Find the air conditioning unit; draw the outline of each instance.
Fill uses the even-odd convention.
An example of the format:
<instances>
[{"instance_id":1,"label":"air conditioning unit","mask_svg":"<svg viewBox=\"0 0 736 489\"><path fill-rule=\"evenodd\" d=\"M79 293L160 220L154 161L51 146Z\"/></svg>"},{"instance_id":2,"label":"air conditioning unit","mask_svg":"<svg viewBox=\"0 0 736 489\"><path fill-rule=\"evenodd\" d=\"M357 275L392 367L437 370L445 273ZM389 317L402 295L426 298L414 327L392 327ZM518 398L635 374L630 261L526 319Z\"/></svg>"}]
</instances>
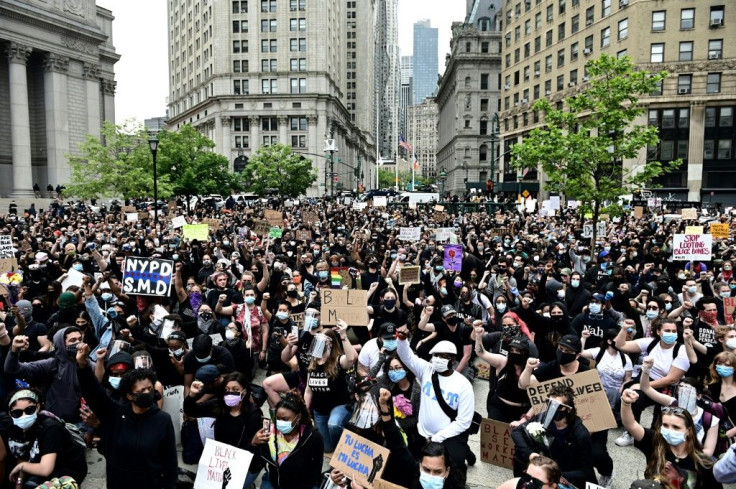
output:
<instances>
[{"instance_id":1,"label":"air conditioning unit","mask_svg":"<svg viewBox=\"0 0 736 489\"><path fill-rule=\"evenodd\" d=\"M619 4L620 8L624 8L628 6L629 2L629 0L620 0Z\"/></svg>"},{"instance_id":2,"label":"air conditioning unit","mask_svg":"<svg viewBox=\"0 0 736 489\"><path fill-rule=\"evenodd\" d=\"M588 76L584 76L582 79L583 82L588 82L590 79L590 77Z\"/></svg>"},{"instance_id":3,"label":"air conditioning unit","mask_svg":"<svg viewBox=\"0 0 736 489\"><path fill-rule=\"evenodd\" d=\"M538 78L540 75L540 71L535 71L534 74L534 76Z\"/></svg>"},{"instance_id":4,"label":"air conditioning unit","mask_svg":"<svg viewBox=\"0 0 736 489\"><path fill-rule=\"evenodd\" d=\"M678 94L688 94L690 93L690 89L688 88L679 88L678 90Z\"/></svg>"},{"instance_id":5,"label":"air conditioning unit","mask_svg":"<svg viewBox=\"0 0 736 489\"><path fill-rule=\"evenodd\" d=\"M719 59L721 58L721 54L718 52L711 52L713 53L709 53L709 59L713 60L714 59Z\"/></svg>"},{"instance_id":6,"label":"air conditioning unit","mask_svg":"<svg viewBox=\"0 0 736 489\"><path fill-rule=\"evenodd\" d=\"M519 102L515 102L514 105L516 108L519 104Z\"/></svg>"},{"instance_id":7,"label":"air conditioning unit","mask_svg":"<svg viewBox=\"0 0 736 489\"><path fill-rule=\"evenodd\" d=\"M509 84L505 84L504 87L505 90L509 90L510 89L510 85Z\"/></svg>"},{"instance_id":8,"label":"air conditioning unit","mask_svg":"<svg viewBox=\"0 0 736 489\"><path fill-rule=\"evenodd\" d=\"M587 48L583 50L583 54L586 55L586 56L591 54L592 50L588 48Z\"/></svg>"},{"instance_id":9,"label":"air conditioning unit","mask_svg":"<svg viewBox=\"0 0 736 489\"><path fill-rule=\"evenodd\" d=\"M711 19L710 23L710 27L719 27L723 25L723 19L721 18L719 19Z\"/></svg>"},{"instance_id":10,"label":"air conditioning unit","mask_svg":"<svg viewBox=\"0 0 736 489\"><path fill-rule=\"evenodd\" d=\"M570 83L569 81L569 86L572 87L576 86L576 82L572 81Z\"/></svg>"},{"instance_id":11,"label":"air conditioning unit","mask_svg":"<svg viewBox=\"0 0 736 489\"><path fill-rule=\"evenodd\" d=\"M592 25L593 21L593 19L586 19L586 25Z\"/></svg>"},{"instance_id":12,"label":"air conditioning unit","mask_svg":"<svg viewBox=\"0 0 736 489\"><path fill-rule=\"evenodd\" d=\"M546 90L545 93L545 95L551 95L552 91L551 93L551 90Z\"/></svg>"}]
</instances>

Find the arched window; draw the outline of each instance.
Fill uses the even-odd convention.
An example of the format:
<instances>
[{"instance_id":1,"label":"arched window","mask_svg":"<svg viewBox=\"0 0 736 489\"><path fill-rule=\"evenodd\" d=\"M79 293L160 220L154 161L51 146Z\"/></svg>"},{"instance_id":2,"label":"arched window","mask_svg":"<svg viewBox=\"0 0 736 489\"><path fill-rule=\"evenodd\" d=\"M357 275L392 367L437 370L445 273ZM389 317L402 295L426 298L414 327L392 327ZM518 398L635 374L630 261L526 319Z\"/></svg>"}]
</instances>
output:
<instances>
[{"instance_id":1,"label":"arched window","mask_svg":"<svg viewBox=\"0 0 736 489\"><path fill-rule=\"evenodd\" d=\"M471 76L470 78L469 76L465 78L465 88L471 88L471 82L472 84Z\"/></svg>"},{"instance_id":2,"label":"arched window","mask_svg":"<svg viewBox=\"0 0 736 489\"><path fill-rule=\"evenodd\" d=\"M478 27L480 31L490 31L491 29L491 22L490 18L487 17L483 17L478 20Z\"/></svg>"},{"instance_id":3,"label":"arched window","mask_svg":"<svg viewBox=\"0 0 736 489\"><path fill-rule=\"evenodd\" d=\"M484 144L480 146L479 151L479 161L487 161L488 155L488 149L487 145Z\"/></svg>"}]
</instances>

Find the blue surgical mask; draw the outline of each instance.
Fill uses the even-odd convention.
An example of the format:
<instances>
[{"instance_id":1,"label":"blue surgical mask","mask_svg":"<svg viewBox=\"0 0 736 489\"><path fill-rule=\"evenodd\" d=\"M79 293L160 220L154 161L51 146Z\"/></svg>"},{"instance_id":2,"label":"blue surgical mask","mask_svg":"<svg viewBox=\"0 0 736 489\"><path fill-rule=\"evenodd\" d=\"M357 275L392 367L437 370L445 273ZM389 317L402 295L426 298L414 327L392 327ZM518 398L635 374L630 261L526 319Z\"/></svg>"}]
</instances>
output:
<instances>
[{"instance_id":1,"label":"blue surgical mask","mask_svg":"<svg viewBox=\"0 0 736 489\"><path fill-rule=\"evenodd\" d=\"M449 293L448 292L446 287L442 287L440 290L440 294L444 296L445 296Z\"/></svg>"},{"instance_id":2,"label":"blue surgical mask","mask_svg":"<svg viewBox=\"0 0 736 489\"><path fill-rule=\"evenodd\" d=\"M112 296L113 297L111 293L103 293L101 296L101 297L104 302L108 302L112 300Z\"/></svg>"},{"instance_id":3,"label":"blue surgical mask","mask_svg":"<svg viewBox=\"0 0 736 489\"><path fill-rule=\"evenodd\" d=\"M650 320L655 319L658 315L658 311L654 310L647 310L646 313L646 317Z\"/></svg>"},{"instance_id":4,"label":"blue surgical mask","mask_svg":"<svg viewBox=\"0 0 736 489\"><path fill-rule=\"evenodd\" d=\"M666 344L670 345L676 342L679 335L675 332L664 332L661 336L661 340Z\"/></svg>"},{"instance_id":5,"label":"blue surgical mask","mask_svg":"<svg viewBox=\"0 0 736 489\"><path fill-rule=\"evenodd\" d=\"M285 320L289 318L289 314L286 312L280 311L276 313L276 317L280 320Z\"/></svg>"},{"instance_id":6,"label":"blue surgical mask","mask_svg":"<svg viewBox=\"0 0 736 489\"><path fill-rule=\"evenodd\" d=\"M716 371L720 377L729 377L733 375L734 373L734 367L723 365L716 365L715 370L716 368Z\"/></svg>"},{"instance_id":7,"label":"blue surgical mask","mask_svg":"<svg viewBox=\"0 0 736 489\"><path fill-rule=\"evenodd\" d=\"M323 280L327 278L329 274L329 272L327 271L319 271L318 274L319 278Z\"/></svg>"},{"instance_id":8,"label":"blue surgical mask","mask_svg":"<svg viewBox=\"0 0 736 489\"><path fill-rule=\"evenodd\" d=\"M396 383L402 380L406 377L406 371L402 369L400 370L389 370L388 375L391 382Z\"/></svg>"},{"instance_id":9,"label":"blue surgical mask","mask_svg":"<svg viewBox=\"0 0 736 489\"><path fill-rule=\"evenodd\" d=\"M441 265L436 265L434 268L436 272L442 272L443 270L443 266Z\"/></svg>"},{"instance_id":10,"label":"blue surgical mask","mask_svg":"<svg viewBox=\"0 0 736 489\"><path fill-rule=\"evenodd\" d=\"M109 319L113 319L117 318L118 314L116 310L113 308L111 308L107 310L107 314Z\"/></svg>"},{"instance_id":11,"label":"blue surgical mask","mask_svg":"<svg viewBox=\"0 0 736 489\"><path fill-rule=\"evenodd\" d=\"M397 347L397 340L395 339L384 339L383 342L383 346L386 350L391 351L395 351Z\"/></svg>"},{"instance_id":12,"label":"blue surgical mask","mask_svg":"<svg viewBox=\"0 0 736 489\"><path fill-rule=\"evenodd\" d=\"M76 263L78 264L73 264L72 267L75 270L81 272L83 270L83 266L84 265Z\"/></svg>"},{"instance_id":13,"label":"blue surgical mask","mask_svg":"<svg viewBox=\"0 0 736 489\"><path fill-rule=\"evenodd\" d=\"M496 303L496 309L499 313L503 313L506 311L506 307L507 307L506 303Z\"/></svg>"},{"instance_id":14,"label":"blue surgical mask","mask_svg":"<svg viewBox=\"0 0 736 489\"><path fill-rule=\"evenodd\" d=\"M248 296L244 298L246 304L248 305L252 305L255 303L256 299L256 298L252 296Z\"/></svg>"},{"instance_id":15,"label":"blue surgical mask","mask_svg":"<svg viewBox=\"0 0 736 489\"><path fill-rule=\"evenodd\" d=\"M423 489L442 489L444 485L445 478L439 476L435 476L427 473L423 471L420 471L420 483Z\"/></svg>"},{"instance_id":16,"label":"blue surgical mask","mask_svg":"<svg viewBox=\"0 0 736 489\"><path fill-rule=\"evenodd\" d=\"M695 286L689 286L688 289L688 293L692 295L697 293L697 287Z\"/></svg>"},{"instance_id":17,"label":"blue surgical mask","mask_svg":"<svg viewBox=\"0 0 736 489\"><path fill-rule=\"evenodd\" d=\"M672 308L672 303L666 303L665 306L666 311L670 311Z\"/></svg>"},{"instance_id":18,"label":"blue surgical mask","mask_svg":"<svg viewBox=\"0 0 736 489\"><path fill-rule=\"evenodd\" d=\"M121 377L109 377L108 380L109 383L113 389L118 390L122 379Z\"/></svg>"},{"instance_id":19,"label":"blue surgical mask","mask_svg":"<svg viewBox=\"0 0 736 489\"><path fill-rule=\"evenodd\" d=\"M211 359L211 354L204 358L200 358L195 356L195 357L198 362L203 364L207 362Z\"/></svg>"},{"instance_id":20,"label":"blue surgical mask","mask_svg":"<svg viewBox=\"0 0 736 489\"><path fill-rule=\"evenodd\" d=\"M662 436L669 445L674 446L679 446L684 442L686 438L686 433L674 431L661 426L660 432Z\"/></svg>"},{"instance_id":21,"label":"blue surgical mask","mask_svg":"<svg viewBox=\"0 0 736 489\"><path fill-rule=\"evenodd\" d=\"M38 414L37 412L30 415L24 415L19 418L12 418L12 421L15 426L23 430L30 428L36 422Z\"/></svg>"},{"instance_id":22,"label":"blue surgical mask","mask_svg":"<svg viewBox=\"0 0 736 489\"><path fill-rule=\"evenodd\" d=\"M589 311L590 313L595 315L600 314L601 310L601 304L596 303L592 303L590 304L589 305Z\"/></svg>"},{"instance_id":23,"label":"blue surgical mask","mask_svg":"<svg viewBox=\"0 0 736 489\"><path fill-rule=\"evenodd\" d=\"M289 434L294 428L294 424L290 421L276 419L276 427L279 432L283 434Z\"/></svg>"},{"instance_id":24,"label":"blue surgical mask","mask_svg":"<svg viewBox=\"0 0 736 489\"><path fill-rule=\"evenodd\" d=\"M720 292L720 297L725 298L729 298L730 296L730 291L722 291L724 292Z\"/></svg>"},{"instance_id":25,"label":"blue surgical mask","mask_svg":"<svg viewBox=\"0 0 736 489\"><path fill-rule=\"evenodd\" d=\"M309 317L304 319L304 327L308 330L314 329L318 327L319 323L318 319L315 317Z\"/></svg>"},{"instance_id":26,"label":"blue surgical mask","mask_svg":"<svg viewBox=\"0 0 736 489\"><path fill-rule=\"evenodd\" d=\"M578 288L580 284L580 280L574 279L576 280L571 280L570 285L574 288Z\"/></svg>"}]
</instances>

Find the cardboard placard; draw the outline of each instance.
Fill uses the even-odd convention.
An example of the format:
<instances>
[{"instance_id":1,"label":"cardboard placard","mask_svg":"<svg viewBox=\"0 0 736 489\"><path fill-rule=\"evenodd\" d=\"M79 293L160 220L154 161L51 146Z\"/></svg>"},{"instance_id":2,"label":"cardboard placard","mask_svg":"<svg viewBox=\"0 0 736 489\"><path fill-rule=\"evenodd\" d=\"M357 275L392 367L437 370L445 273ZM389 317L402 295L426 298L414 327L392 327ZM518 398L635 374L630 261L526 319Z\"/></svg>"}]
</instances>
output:
<instances>
[{"instance_id":1,"label":"cardboard placard","mask_svg":"<svg viewBox=\"0 0 736 489\"><path fill-rule=\"evenodd\" d=\"M636 219L640 219L644 217L643 216L644 208L640 206L635 206L634 209L634 216Z\"/></svg>"},{"instance_id":2,"label":"cardboard placard","mask_svg":"<svg viewBox=\"0 0 736 489\"><path fill-rule=\"evenodd\" d=\"M126 213L125 216L125 221L128 222L137 222L139 218L139 214L136 212L132 212L134 213Z\"/></svg>"},{"instance_id":3,"label":"cardboard placard","mask_svg":"<svg viewBox=\"0 0 736 489\"><path fill-rule=\"evenodd\" d=\"M511 430L508 424L489 419L483 419L481 423L480 432L480 443L481 461L505 468L512 468L515 449L514 443L510 436Z\"/></svg>"},{"instance_id":4,"label":"cardboard placard","mask_svg":"<svg viewBox=\"0 0 736 489\"><path fill-rule=\"evenodd\" d=\"M200 241L207 241L209 238L209 226L206 224L187 224L182 226L183 238L187 239L192 240L196 239Z\"/></svg>"},{"instance_id":5,"label":"cardboard placard","mask_svg":"<svg viewBox=\"0 0 736 489\"><path fill-rule=\"evenodd\" d=\"M317 213L312 211L303 211L301 214L302 217L302 221L308 223L315 223L319 221L319 218Z\"/></svg>"},{"instance_id":6,"label":"cardboard placard","mask_svg":"<svg viewBox=\"0 0 736 489\"><path fill-rule=\"evenodd\" d=\"M138 220L143 220L151 218L149 212L145 211L137 212Z\"/></svg>"},{"instance_id":7,"label":"cardboard placard","mask_svg":"<svg viewBox=\"0 0 736 489\"><path fill-rule=\"evenodd\" d=\"M367 291L363 290L321 289L321 323L326 326L336 326L338 318L346 321L349 326L367 326L369 322L367 307Z\"/></svg>"},{"instance_id":8,"label":"cardboard placard","mask_svg":"<svg viewBox=\"0 0 736 489\"><path fill-rule=\"evenodd\" d=\"M450 239L454 234L454 229L446 227L447 228L440 228L436 229L435 234L435 240L439 242L444 242Z\"/></svg>"},{"instance_id":9,"label":"cardboard placard","mask_svg":"<svg viewBox=\"0 0 736 489\"><path fill-rule=\"evenodd\" d=\"M253 456L251 452L207 438L198 465L197 475L194 484L194 489L222 489L227 486L234 488L242 488L244 484ZM223 479L227 479L229 476L229 483L223 483Z\"/></svg>"},{"instance_id":10,"label":"cardboard placard","mask_svg":"<svg viewBox=\"0 0 736 489\"><path fill-rule=\"evenodd\" d=\"M186 218L183 216L177 216L172 219L172 227L175 229L185 226L187 223Z\"/></svg>"},{"instance_id":11,"label":"cardboard placard","mask_svg":"<svg viewBox=\"0 0 736 489\"><path fill-rule=\"evenodd\" d=\"M124 206L121 208L121 212L124 213L137 213L137 210L135 206Z\"/></svg>"},{"instance_id":12,"label":"cardboard placard","mask_svg":"<svg viewBox=\"0 0 736 489\"><path fill-rule=\"evenodd\" d=\"M433 209L436 212L444 212L444 206L440 205L435 205Z\"/></svg>"},{"instance_id":13,"label":"cardboard placard","mask_svg":"<svg viewBox=\"0 0 736 489\"><path fill-rule=\"evenodd\" d=\"M433 220L436 222L443 222L449 219L450 217L448 213L442 212L435 212L433 216Z\"/></svg>"},{"instance_id":14,"label":"cardboard placard","mask_svg":"<svg viewBox=\"0 0 736 489\"><path fill-rule=\"evenodd\" d=\"M372 202L372 206L375 207L387 207L387 202L388 204L387 197L385 196L374 196Z\"/></svg>"},{"instance_id":15,"label":"cardboard placard","mask_svg":"<svg viewBox=\"0 0 736 489\"><path fill-rule=\"evenodd\" d=\"M418 241L421 237L421 227L400 227L400 231L399 238L403 241L409 241L413 242Z\"/></svg>"},{"instance_id":16,"label":"cardboard placard","mask_svg":"<svg viewBox=\"0 0 736 489\"><path fill-rule=\"evenodd\" d=\"M168 205L168 209L171 211L176 211L177 207L177 203L174 201L169 201L167 205Z\"/></svg>"},{"instance_id":17,"label":"cardboard placard","mask_svg":"<svg viewBox=\"0 0 736 489\"><path fill-rule=\"evenodd\" d=\"M736 297L723 298L724 306L724 315L726 319L733 317L736 312Z\"/></svg>"},{"instance_id":18,"label":"cardboard placard","mask_svg":"<svg viewBox=\"0 0 736 489\"><path fill-rule=\"evenodd\" d=\"M692 261L699 260L707 261L711 260L712 246L712 236L708 234L692 235L684 234L675 234L673 238L673 260L678 261Z\"/></svg>"},{"instance_id":19,"label":"cardboard placard","mask_svg":"<svg viewBox=\"0 0 736 489\"><path fill-rule=\"evenodd\" d=\"M300 313L296 314L291 314L290 317L291 320L293 325L299 327L297 328L302 329L304 322L304 318L305 314L303 313Z\"/></svg>"},{"instance_id":20,"label":"cardboard placard","mask_svg":"<svg viewBox=\"0 0 736 489\"><path fill-rule=\"evenodd\" d=\"M269 238L281 238L283 235L283 231L281 228L277 227L271 227L269 231Z\"/></svg>"},{"instance_id":21,"label":"cardboard placard","mask_svg":"<svg viewBox=\"0 0 736 489\"><path fill-rule=\"evenodd\" d=\"M462 267L462 260L463 256L462 245L444 245L444 258L443 265L445 270L451 271L455 271L460 272Z\"/></svg>"},{"instance_id":22,"label":"cardboard placard","mask_svg":"<svg viewBox=\"0 0 736 489\"><path fill-rule=\"evenodd\" d=\"M503 227L499 227L501 228L495 228L491 229L491 236L494 237L501 237L507 234L511 234L509 232L509 228Z\"/></svg>"},{"instance_id":23,"label":"cardboard placard","mask_svg":"<svg viewBox=\"0 0 736 489\"><path fill-rule=\"evenodd\" d=\"M123 292L129 295L169 296L174 270L174 262L170 260L157 259L144 257L127 257L124 262L123 279Z\"/></svg>"},{"instance_id":24,"label":"cardboard placard","mask_svg":"<svg viewBox=\"0 0 736 489\"><path fill-rule=\"evenodd\" d=\"M264 212L264 216L267 222L273 227L283 227L283 212L267 209Z\"/></svg>"},{"instance_id":25,"label":"cardboard placard","mask_svg":"<svg viewBox=\"0 0 736 489\"><path fill-rule=\"evenodd\" d=\"M180 385L165 389L163 397L164 398L163 411L168 413L171 417L174 428L176 444L181 444L181 426L183 422L183 412L184 386Z\"/></svg>"},{"instance_id":26,"label":"cardboard placard","mask_svg":"<svg viewBox=\"0 0 736 489\"><path fill-rule=\"evenodd\" d=\"M13 258L0 258L0 272L14 272L18 270L18 266L16 258L12 257Z\"/></svg>"},{"instance_id":27,"label":"cardboard placard","mask_svg":"<svg viewBox=\"0 0 736 489\"><path fill-rule=\"evenodd\" d=\"M695 208L683 208L685 209L681 209L681 214L683 219L697 220L698 218L697 209Z\"/></svg>"},{"instance_id":28,"label":"cardboard placard","mask_svg":"<svg viewBox=\"0 0 736 489\"><path fill-rule=\"evenodd\" d=\"M269 236L270 232L271 226L267 221L261 220L257 220L253 222L253 232L259 236L264 237Z\"/></svg>"},{"instance_id":29,"label":"cardboard placard","mask_svg":"<svg viewBox=\"0 0 736 489\"><path fill-rule=\"evenodd\" d=\"M382 479L376 479L373 484L373 489L405 489L403 487L393 483L386 481Z\"/></svg>"},{"instance_id":30,"label":"cardboard placard","mask_svg":"<svg viewBox=\"0 0 736 489\"><path fill-rule=\"evenodd\" d=\"M386 465L390 452L387 448L383 447L347 430L343 431L330 462L330 466L343 472L346 476L362 485L372 487L375 480L380 478Z\"/></svg>"},{"instance_id":31,"label":"cardboard placard","mask_svg":"<svg viewBox=\"0 0 736 489\"><path fill-rule=\"evenodd\" d=\"M703 234L703 226L686 226L685 233L687 235L698 235Z\"/></svg>"},{"instance_id":32,"label":"cardboard placard","mask_svg":"<svg viewBox=\"0 0 736 489\"><path fill-rule=\"evenodd\" d=\"M601 383L597 370L589 370L584 372L558 378L538 383L527 388L527 392L533 408L538 413L542 411L546 403L548 393L552 386L561 384L572 388L575 394L575 405L578 415L590 433L615 428L617 425L606 394Z\"/></svg>"},{"instance_id":33,"label":"cardboard placard","mask_svg":"<svg viewBox=\"0 0 736 489\"><path fill-rule=\"evenodd\" d=\"M710 233L713 238L720 239L729 239L729 235L730 231L728 223L710 223Z\"/></svg>"},{"instance_id":34,"label":"cardboard placard","mask_svg":"<svg viewBox=\"0 0 736 489\"><path fill-rule=\"evenodd\" d=\"M403 266L399 271L399 284L403 285L418 284L420 283L420 274L421 266Z\"/></svg>"},{"instance_id":35,"label":"cardboard placard","mask_svg":"<svg viewBox=\"0 0 736 489\"><path fill-rule=\"evenodd\" d=\"M8 234L9 235L0 235L0 259L6 259L15 257L13 250L12 236Z\"/></svg>"},{"instance_id":36,"label":"cardboard placard","mask_svg":"<svg viewBox=\"0 0 736 489\"><path fill-rule=\"evenodd\" d=\"M210 229L216 230L220 227L221 221L221 219L211 218L202 218L200 221L201 224L206 224L208 225Z\"/></svg>"},{"instance_id":37,"label":"cardboard placard","mask_svg":"<svg viewBox=\"0 0 736 489\"><path fill-rule=\"evenodd\" d=\"M296 240L309 242L312 238L312 234L311 230L308 230L300 229L295 231L295 236Z\"/></svg>"}]
</instances>

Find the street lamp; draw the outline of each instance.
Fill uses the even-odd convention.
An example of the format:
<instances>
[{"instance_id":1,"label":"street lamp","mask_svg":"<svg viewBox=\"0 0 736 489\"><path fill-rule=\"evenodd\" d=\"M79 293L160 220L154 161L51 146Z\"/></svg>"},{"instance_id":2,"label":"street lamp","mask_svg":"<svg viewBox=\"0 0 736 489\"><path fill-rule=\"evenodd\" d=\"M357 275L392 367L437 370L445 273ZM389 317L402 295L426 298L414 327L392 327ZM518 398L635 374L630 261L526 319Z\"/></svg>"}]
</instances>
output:
<instances>
[{"instance_id":1,"label":"street lamp","mask_svg":"<svg viewBox=\"0 0 736 489\"><path fill-rule=\"evenodd\" d=\"M334 171L334 153L338 151L336 144L335 139L325 139L325 145L324 152L330 152L330 178L331 176L330 185L330 193L333 198L334 196L334 180L335 176Z\"/></svg>"},{"instance_id":2,"label":"street lamp","mask_svg":"<svg viewBox=\"0 0 736 489\"><path fill-rule=\"evenodd\" d=\"M445 190L445 182L447 175L447 174L443 165L441 168L440 166L439 178L441 185L441 198L444 198Z\"/></svg>"},{"instance_id":3,"label":"street lamp","mask_svg":"<svg viewBox=\"0 0 736 489\"><path fill-rule=\"evenodd\" d=\"M495 165L496 161L495 148L496 144L499 140L500 123L499 120L498 113L494 113L494 114L491 120L491 132L490 136L491 154L491 158L490 177L493 187L491 188L495 189L496 182L495 175Z\"/></svg>"},{"instance_id":4,"label":"street lamp","mask_svg":"<svg viewBox=\"0 0 736 489\"><path fill-rule=\"evenodd\" d=\"M158 205L157 178L157 153L159 141L155 134L151 133L149 139L149 145L153 158L153 173L154 207L154 231L158 223ZM155 231L157 236L159 232Z\"/></svg>"}]
</instances>

